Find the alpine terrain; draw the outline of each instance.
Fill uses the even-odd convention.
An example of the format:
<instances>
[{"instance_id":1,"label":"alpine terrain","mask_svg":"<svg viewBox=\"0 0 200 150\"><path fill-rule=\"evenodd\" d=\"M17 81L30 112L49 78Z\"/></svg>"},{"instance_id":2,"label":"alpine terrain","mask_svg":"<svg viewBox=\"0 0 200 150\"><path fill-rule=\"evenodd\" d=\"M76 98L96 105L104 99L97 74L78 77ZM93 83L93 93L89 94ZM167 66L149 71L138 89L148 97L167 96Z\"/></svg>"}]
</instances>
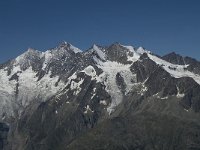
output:
<instances>
[{"instance_id":1,"label":"alpine terrain","mask_svg":"<svg viewBox=\"0 0 200 150\"><path fill-rule=\"evenodd\" d=\"M200 150L200 62L190 57L183 57L173 52L161 57L142 47L137 48L116 43L106 47L94 45L88 50L83 51L66 42L63 42L55 48L42 52L31 48L18 57L0 65L0 149L7 150Z\"/></svg>"}]
</instances>

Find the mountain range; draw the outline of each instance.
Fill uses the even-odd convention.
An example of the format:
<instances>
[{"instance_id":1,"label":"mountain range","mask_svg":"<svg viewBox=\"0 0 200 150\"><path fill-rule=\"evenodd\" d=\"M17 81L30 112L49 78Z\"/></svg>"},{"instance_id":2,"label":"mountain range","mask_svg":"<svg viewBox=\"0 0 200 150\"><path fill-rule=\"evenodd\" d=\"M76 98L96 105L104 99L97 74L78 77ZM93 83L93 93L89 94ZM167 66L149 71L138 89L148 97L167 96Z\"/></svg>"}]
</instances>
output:
<instances>
[{"instance_id":1,"label":"mountain range","mask_svg":"<svg viewBox=\"0 0 200 150\"><path fill-rule=\"evenodd\" d=\"M200 62L190 57L184 57L173 52L163 56L155 54L142 47L137 48L116 43L106 46L94 45L86 51L82 51L71 44L66 42L63 42L55 48L43 52L30 48L26 52L14 59L8 61L0 65L0 149L9 150L200 150Z\"/></svg>"}]
</instances>

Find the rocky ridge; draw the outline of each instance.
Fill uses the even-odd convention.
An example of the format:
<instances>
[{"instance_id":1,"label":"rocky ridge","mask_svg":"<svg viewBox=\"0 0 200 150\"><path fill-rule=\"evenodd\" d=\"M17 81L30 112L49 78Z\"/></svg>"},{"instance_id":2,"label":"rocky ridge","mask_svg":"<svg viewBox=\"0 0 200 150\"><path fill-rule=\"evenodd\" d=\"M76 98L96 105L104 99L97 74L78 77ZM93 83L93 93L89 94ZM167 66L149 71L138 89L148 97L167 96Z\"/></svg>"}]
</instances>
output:
<instances>
[{"instance_id":1,"label":"rocky ridge","mask_svg":"<svg viewBox=\"0 0 200 150\"><path fill-rule=\"evenodd\" d=\"M160 57L142 47L136 48L115 43L107 47L94 45L86 51L82 51L65 41L55 48L42 52L32 49L28 49L25 53L14 59L4 64L0 65L0 97L1 101L0 110L0 121L10 125L10 132L8 135L6 149L20 150L25 149L29 150L70 149L106 149L158 149L162 148L177 149L196 149L200 148L200 128L199 124L200 96L199 92L200 86L199 61L173 53ZM180 125L180 129L172 127ZM165 128L168 132L161 131ZM187 130L189 126L191 129Z\"/></svg>"}]
</instances>

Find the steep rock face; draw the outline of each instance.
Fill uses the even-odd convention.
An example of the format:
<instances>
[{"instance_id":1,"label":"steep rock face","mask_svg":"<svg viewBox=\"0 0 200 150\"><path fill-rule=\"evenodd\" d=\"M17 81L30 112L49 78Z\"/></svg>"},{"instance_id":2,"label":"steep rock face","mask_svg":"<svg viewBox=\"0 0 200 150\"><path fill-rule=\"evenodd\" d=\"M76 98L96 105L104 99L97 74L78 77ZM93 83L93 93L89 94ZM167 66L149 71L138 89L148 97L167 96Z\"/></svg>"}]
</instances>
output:
<instances>
[{"instance_id":1,"label":"steep rock face","mask_svg":"<svg viewBox=\"0 0 200 150\"><path fill-rule=\"evenodd\" d=\"M155 71L158 67L158 66L155 62L150 59L146 53L145 53L140 57L139 61L136 62L132 64L131 69L132 72L136 74L137 78L138 83L139 82L143 82L149 77L151 73Z\"/></svg>"},{"instance_id":2,"label":"steep rock face","mask_svg":"<svg viewBox=\"0 0 200 150\"><path fill-rule=\"evenodd\" d=\"M187 67L187 71L188 70L197 74L200 74L200 62L199 62L196 60L192 58L188 57L184 57L173 52L173 53L168 54L162 57L165 60L171 63L181 65L188 65Z\"/></svg>"},{"instance_id":3,"label":"steep rock face","mask_svg":"<svg viewBox=\"0 0 200 150\"><path fill-rule=\"evenodd\" d=\"M127 54L128 50L124 47L117 43L115 44L114 44L108 47L106 51L107 56L108 56L110 61L117 61L121 63L124 63L124 65L127 61Z\"/></svg>"},{"instance_id":4,"label":"steep rock face","mask_svg":"<svg viewBox=\"0 0 200 150\"><path fill-rule=\"evenodd\" d=\"M0 96L1 102L0 109L1 121L5 122L10 124L10 130L7 149L18 150L46 150L81 149L120 149L198 149L200 126L199 118L200 102L200 76L195 73L194 69L189 69L190 65L183 64L183 57L173 53L163 57L156 56L142 47L136 48L115 43L110 46L105 47L94 45L86 51L82 52L77 48L68 43L64 42L57 47L43 52L31 49L18 57L0 66ZM192 60L185 58L189 64L193 65ZM190 131L185 131L188 127L192 127ZM180 130L174 126L180 126Z\"/></svg>"},{"instance_id":5,"label":"steep rock face","mask_svg":"<svg viewBox=\"0 0 200 150\"><path fill-rule=\"evenodd\" d=\"M185 58L180 55L179 55L174 52L170 53L162 57L162 59L163 59L171 63L181 65L186 65L187 63L185 59Z\"/></svg>"}]
</instances>

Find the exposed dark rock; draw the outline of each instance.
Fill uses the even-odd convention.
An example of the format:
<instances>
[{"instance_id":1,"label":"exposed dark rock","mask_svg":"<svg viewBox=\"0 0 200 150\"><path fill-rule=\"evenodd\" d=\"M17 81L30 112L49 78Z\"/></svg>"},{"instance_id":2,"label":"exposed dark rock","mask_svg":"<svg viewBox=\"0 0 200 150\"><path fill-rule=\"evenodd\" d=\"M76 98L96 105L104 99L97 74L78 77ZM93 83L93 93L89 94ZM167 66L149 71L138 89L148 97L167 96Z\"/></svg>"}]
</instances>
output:
<instances>
[{"instance_id":1,"label":"exposed dark rock","mask_svg":"<svg viewBox=\"0 0 200 150\"><path fill-rule=\"evenodd\" d=\"M163 59L171 63L176 64L182 65L186 65L185 58L180 55L175 53L176 52L171 52L173 53L170 53L162 57L162 59Z\"/></svg>"},{"instance_id":2,"label":"exposed dark rock","mask_svg":"<svg viewBox=\"0 0 200 150\"><path fill-rule=\"evenodd\" d=\"M146 80L150 75L153 72L158 68L158 65L156 63L149 59L146 53L145 53L140 57L139 61L137 61L134 63L132 65L130 69L131 69L131 71L137 75L137 80L138 82L142 82Z\"/></svg>"},{"instance_id":3,"label":"exposed dark rock","mask_svg":"<svg viewBox=\"0 0 200 150\"><path fill-rule=\"evenodd\" d=\"M186 67L186 69L197 74L200 74L200 62L195 59L194 59L190 57L184 57L180 55L175 53L175 52L168 54L162 57L162 59L163 59L169 62L175 64L184 65L188 65L190 66Z\"/></svg>"},{"instance_id":4,"label":"exposed dark rock","mask_svg":"<svg viewBox=\"0 0 200 150\"><path fill-rule=\"evenodd\" d=\"M124 64L128 63L127 60L127 53L129 53L129 52L126 48L122 46L118 43L114 43L116 44L113 44L106 49L106 53L109 59L109 60L114 61L116 61Z\"/></svg>"},{"instance_id":5,"label":"exposed dark rock","mask_svg":"<svg viewBox=\"0 0 200 150\"><path fill-rule=\"evenodd\" d=\"M128 61L128 57L133 57L134 52L118 43L113 44L107 47L101 47L95 45L85 52L75 52L69 43L63 42L58 47L48 50L48 55L46 56L41 52L30 49L19 57L0 66L0 69L7 72L9 82L12 82L14 89L14 95L11 102L16 102L10 106L14 108L14 116L9 118L8 116L3 114L0 119L9 124L10 130L5 123L0 123L0 149L13 150L99 150L161 150L200 150L200 123L199 119L200 103L200 85L191 77L184 77L176 78L163 66L149 58L150 53L143 49L141 51L140 58L134 62ZM22 95L20 98L20 80L24 80L20 75L29 68L35 72L32 82L39 82L46 78L50 77L48 81L56 77L55 83L50 91L64 83L62 88L46 100L40 95L36 97L27 105L22 105L29 95ZM175 53L171 53L167 55L159 58L174 64L187 65L184 69L196 73L200 74L200 62L188 57L183 57ZM119 69L117 63L121 65L129 65L131 69L124 72ZM121 104L117 104L110 113L108 109L115 100L119 100ZM109 62L103 67L115 75L107 74L101 65L107 61ZM178 69L172 65L167 67L172 71L177 71ZM4 102L5 96L5 91L2 95L1 101ZM19 69L20 67L21 71L13 73L13 69ZM85 71L89 65L93 70ZM112 61L116 61L114 65L108 66ZM48 89L48 83L43 85ZM3 110L9 109L6 106ZM114 88L109 84L114 84ZM114 69L118 68L117 73ZM100 54L103 53L103 59Z\"/></svg>"},{"instance_id":6,"label":"exposed dark rock","mask_svg":"<svg viewBox=\"0 0 200 150\"><path fill-rule=\"evenodd\" d=\"M121 90L123 94L125 94L126 88L126 82L125 84L123 77L119 74L121 73L117 73L116 78L116 82L118 86Z\"/></svg>"}]
</instances>

